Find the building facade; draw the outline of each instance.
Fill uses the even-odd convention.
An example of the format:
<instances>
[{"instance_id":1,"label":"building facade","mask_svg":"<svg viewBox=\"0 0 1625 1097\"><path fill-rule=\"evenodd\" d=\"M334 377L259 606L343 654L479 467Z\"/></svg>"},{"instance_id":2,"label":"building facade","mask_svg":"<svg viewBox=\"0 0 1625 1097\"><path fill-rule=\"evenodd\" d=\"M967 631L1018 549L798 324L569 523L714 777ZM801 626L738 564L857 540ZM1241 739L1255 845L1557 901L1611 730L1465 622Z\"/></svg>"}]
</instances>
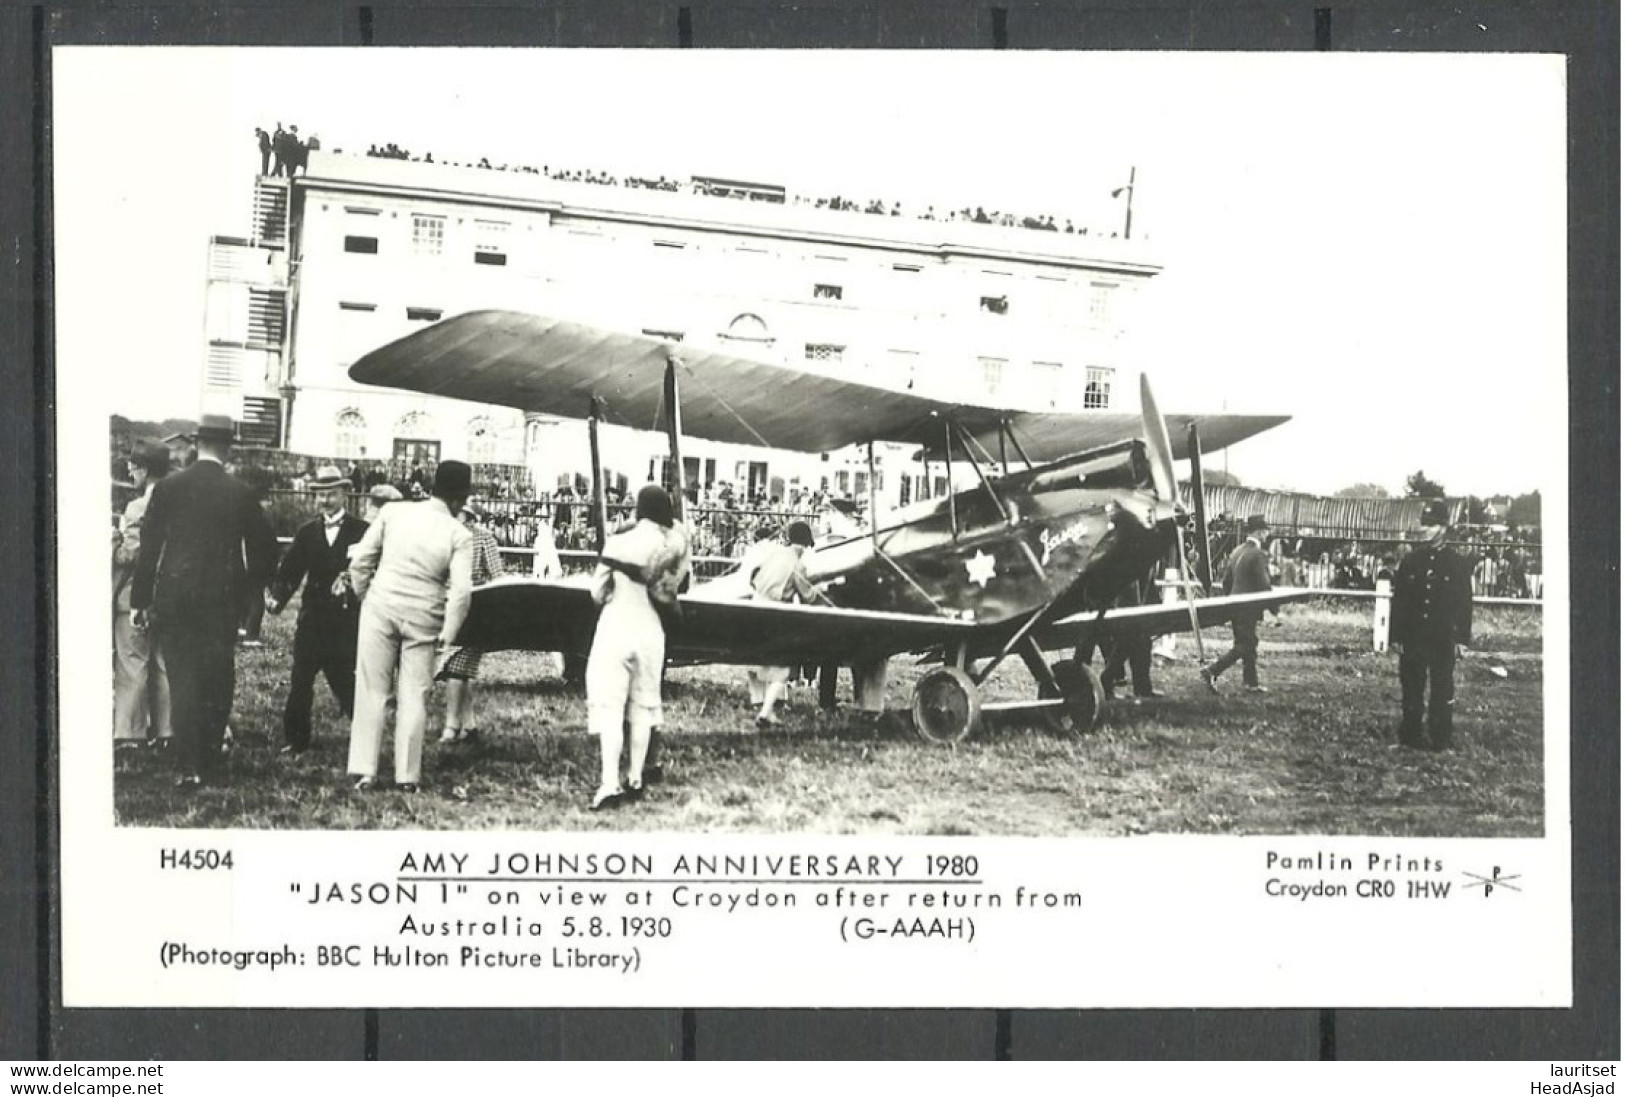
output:
<instances>
[{"instance_id":1,"label":"building facade","mask_svg":"<svg viewBox=\"0 0 1625 1097\"><path fill-rule=\"evenodd\" d=\"M242 416L272 421L280 443L296 452L343 460L442 459L525 466L541 488L588 470L585 428L499 408L356 385L347 370L360 355L442 318L477 309L513 309L651 336L954 401L1037 411L1116 407L1120 378L1137 369L1130 338L1143 288L1159 271L1138 242L985 224L839 211L694 187L677 192L561 181L548 176L315 152L303 176L257 183L254 235L246 241L217 238L211 261L210 390ZM865 495L868 462L854 454L795 455L694 441L685 445L686 479L777 495L792 485ZM611 475L635 485L662 472L665 441L644 431L606 431L603 457ZM881 473L890 504L927 490L915 468Z\"/></svg>"}]
</instances>

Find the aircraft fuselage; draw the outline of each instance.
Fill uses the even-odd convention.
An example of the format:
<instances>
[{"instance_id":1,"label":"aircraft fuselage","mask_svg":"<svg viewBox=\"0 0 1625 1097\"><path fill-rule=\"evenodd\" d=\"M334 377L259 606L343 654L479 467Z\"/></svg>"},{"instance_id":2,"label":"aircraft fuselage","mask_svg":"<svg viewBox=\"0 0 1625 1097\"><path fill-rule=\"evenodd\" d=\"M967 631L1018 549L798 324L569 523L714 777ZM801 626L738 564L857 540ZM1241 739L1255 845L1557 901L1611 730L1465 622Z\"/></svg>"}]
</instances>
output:
<instances>
[{"instance_id":1,"label":"aircraft fuselage","mask_svg":"<svg viewBox=\"0 0 1625 1097\"><path fill-rule=\"evenodd\" d=\"M807 556L808 572L835 604L854 608L944 615L991 626L1011 621L1053 601L1068 612L1106 607L1126 584L1142 576L1166 552L1173 535L1172 504L1157 499L1143 442L1136 440L1110 445L1029 470L1011 473L900 513L888 528L818 549Z\"/></svg>"}]
</instances>

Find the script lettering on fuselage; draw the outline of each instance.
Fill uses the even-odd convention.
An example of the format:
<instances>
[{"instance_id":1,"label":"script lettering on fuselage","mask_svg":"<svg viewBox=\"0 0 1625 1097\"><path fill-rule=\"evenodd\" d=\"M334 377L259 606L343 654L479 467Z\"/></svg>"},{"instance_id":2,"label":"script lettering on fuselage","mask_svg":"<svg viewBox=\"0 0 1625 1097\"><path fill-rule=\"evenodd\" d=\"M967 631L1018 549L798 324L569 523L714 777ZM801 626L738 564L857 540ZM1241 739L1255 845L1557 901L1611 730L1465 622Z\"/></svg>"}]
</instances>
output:
<instances>
[{"instance_id":1,"label":"script lettering on fuselage","mask_svg":"<svg viewBox=\"0 0 1625 1097\"><path fill-rule=\"evenodd\" d=\"M1043 548L1041 563L1048 565L1053 550L1060 545L1081 540L1090 532L1091 524L1087 518L1080 518L1065 526L1043 531L1040 536L1040 542Z\"/></svg>"}]
</instances>

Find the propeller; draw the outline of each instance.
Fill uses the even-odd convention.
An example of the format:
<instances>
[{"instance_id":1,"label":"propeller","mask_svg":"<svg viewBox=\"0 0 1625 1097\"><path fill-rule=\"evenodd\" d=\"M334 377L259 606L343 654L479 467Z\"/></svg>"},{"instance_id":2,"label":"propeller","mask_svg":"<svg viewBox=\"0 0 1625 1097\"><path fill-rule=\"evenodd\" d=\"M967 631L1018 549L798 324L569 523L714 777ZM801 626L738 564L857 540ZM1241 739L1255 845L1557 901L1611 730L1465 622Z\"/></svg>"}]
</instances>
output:
<instances>
[{"instance_id":1,"label":"propeller","mask_svg":"<svg viewBox=\"0 0 1625 1097\"><path fill-rule=\"evenodd\" d=\"M1177 483L1167 425L1157 406L1148 376L1142 373L1140 383L1142 427L1149 453L1153 483L1159 498L1177 509ZM1175 521L1176 549L1183 589L1200 662L1206 664L1205 653L1195 598L1195 586L1184 547L1183 526ZM1193 491L1200 491L1200 484L1193 484Z\"/></svg>"},{"instance_id":2,"label":"propeller","mask_svg":"<svg viewBox=\"0 0 1625 1097\"><path fill-rule=\"evenodd\" d=\"M1177 502L1177 488L1170 440L1165 421L1158 408L1153 394L1148 376L1141 374L1140 389L1142 428L1149 451L1153 481L1159 497L1168 502Z\"/></svg>"}]
</instances>

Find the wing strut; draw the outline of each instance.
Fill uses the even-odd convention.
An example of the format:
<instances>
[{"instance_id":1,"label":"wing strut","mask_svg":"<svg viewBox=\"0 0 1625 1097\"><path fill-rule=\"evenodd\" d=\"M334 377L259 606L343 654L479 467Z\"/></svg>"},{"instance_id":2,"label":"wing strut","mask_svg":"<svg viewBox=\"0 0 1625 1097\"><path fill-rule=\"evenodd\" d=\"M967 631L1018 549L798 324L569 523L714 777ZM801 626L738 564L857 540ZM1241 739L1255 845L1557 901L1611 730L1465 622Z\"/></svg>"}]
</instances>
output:
<instances>
[{"instance_id":1,"label":"wing strut","mask_svg":"<svg viewBox=\"0 0 1625 1097\"><path fill-rule=\"evenodd\" d=\"M1197 576L1205 588L1212 588L1212 560L1205 506L1205 489L1201 461L1201 446L1197 423L1193 420L1188 427L1187 436L1191 475L1192 511L1194 519L1194 531L1198 549Z\"/></svg>"},{"instance_id":2,"label":"wing strut","mask_svg":"<svg viewBox=\"0 0 1625 1097\"><path fill-rule=\"evenodd\" d=\"M675 353L668 353L665 374L665 399L668 406L668 437L672 470L670 479L672 487L672 499L675 519L682 521L685 516L685 473L681 450L681 417L680 394L677 369L679 361Z\"/></svg>"},{"instance_id":3,"label":"wing strut","mask_svg":"<svg viewBox=\"0 0 1625 1097\"><path fill-rule=\"evenodd\" d=\"M604 548L608 530L607 503L603 481L603 466L600 449L599 424L602 412L602 403L596 395L589 398L588 430L592 468L592 513L596 550L601 553Z\"/></svg>"},{"instance_id":4,"label":"wing strut","mask_svg":"<svg viewBox=\"0 0 1625 1097\"><path fill-rule=\"evenodd\" d=\"M1033 463L1015 434L1008 416L1000 418L1001 444L1001 453L1005 438L1007 437L1011 445L1029 470L1034 467Z\"/></svg>"}]
</instances>

